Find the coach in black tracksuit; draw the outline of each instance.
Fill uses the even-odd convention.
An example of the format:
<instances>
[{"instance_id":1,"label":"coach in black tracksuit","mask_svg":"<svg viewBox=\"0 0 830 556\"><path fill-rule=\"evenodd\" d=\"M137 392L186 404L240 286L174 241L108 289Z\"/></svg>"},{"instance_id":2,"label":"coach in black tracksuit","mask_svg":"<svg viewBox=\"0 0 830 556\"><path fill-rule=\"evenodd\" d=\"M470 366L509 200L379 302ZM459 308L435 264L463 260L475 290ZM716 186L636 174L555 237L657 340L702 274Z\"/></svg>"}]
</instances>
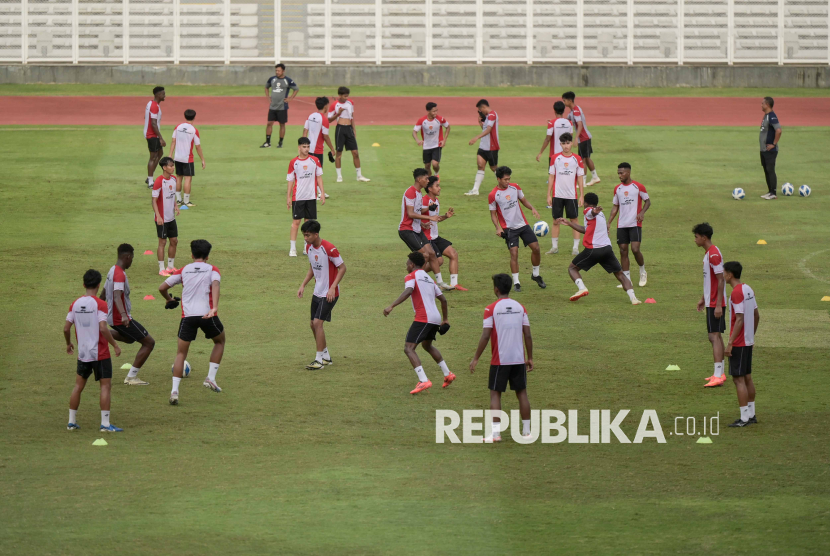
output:
<instances>
[{"instance_id":1,"label":"coach in black tracksuit","mask_svg":"<svg viewBox=\"0 0 830 556\"><path fill-rule=\"evenodd\" d=\"M772 199L776 199L777 183L777 179L775 167L778 150L777 144L780 139L782 132L782 128L774 111L773 112L774 100L772 97L765 97L762 101L762 109L764 115L760 129L759 144L760 142L760 155L762 166L764 170L768 192L760 197L768 200Z\"/></svg>"}]
</instances>

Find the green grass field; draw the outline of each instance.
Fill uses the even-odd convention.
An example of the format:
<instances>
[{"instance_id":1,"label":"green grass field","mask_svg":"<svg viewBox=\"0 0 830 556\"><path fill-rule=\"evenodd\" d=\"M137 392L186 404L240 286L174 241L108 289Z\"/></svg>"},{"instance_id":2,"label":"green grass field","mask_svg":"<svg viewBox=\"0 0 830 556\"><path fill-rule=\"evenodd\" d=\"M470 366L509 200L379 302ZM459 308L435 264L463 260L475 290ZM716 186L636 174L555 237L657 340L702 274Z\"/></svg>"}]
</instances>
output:
<instances>
[{"instance_id":1,"label":"green grass field","mask_svg":"<svg viewBox=\"0 0 830 556\"><path fill-rule=\"evenodd\" d=\"M612 444L455 445L435 443L435 409L485 409L488 403L486 355L474 376L466 370L480 333L482 309L492 301L491 274L508 271L507 250L493 235L485 197L465 198L475 173L472 128L455 127L444 154L442 203L458 214L440 227L461 253L460 282L470 291L449 293L451 332L436 343L459 378L450 388L409 396L416 379L401 349L412 311L405 303L385 319L380 311L402 291L406 248L396 235L401 196L421 158L407 127L360 127L364 174L373 182L357 184L349 161L340 185L326 162L329 201L320 211L324 237L338 246L348 265L340 301L326 330L335 365L317 373L302 370L315 353L308 325L309 299L295 299L308 262L287 257L289 216L284 204L285 172L299 129L290 126L285 149L260 150L261 127L200 127L209 166L194 179L194 209L179 216L181 265L190 239L207 238L215 245L211 260L223 273L220 314L229 336L216 395L201 387L211 343L200 337L191 347L192 377L184 381L179 408L167 405L179 313L142 299L161 284L154 257L139 254L157 245L144 175L147 150L136 126L57 129L0 127L2 235L0 250L0 420L0 554L436 554L578 553L593 554L826 554L830 548L827 421L830 304L818 301L830 292L826 128L787 128L779 162L779 180L813 186L813 196L766 202L755 128L594 128L599 195L609 211L616 163L628 160L652 196L643 245L650 283L637 294L658 304L632 307L612 277L597 268L584 274L591 296L569 304L568 249L542 260L546 291L529 282L529 250L521 253L524 292L515 295L529 310L535 342L535 364L528 390L534 409L579 409L586 435L588 409L632 410L622 429L632 438L642 410L657 409L668 443ZM112 421L126 432L108 436L109 447L93 447L99 421L97 384L89 384L79 409L80 432L64 430L76 359L65 354L61 331L67 306L82 293L81 276L90 266L106 274L122 241L134 244L138 256L130 274L134 315L158 341L142 375L151 386L128 388L114 377ZM726 259L744 263L744 279L756 290L762 318L754 360L759 426L727 429L739 413L733 386L703 391L713 367L702 316L694 310L701 291L701 249L694 247L691 226L709 220ZM545 166L533 160L542 139L535 128L504 127L501 159L544 215ZM709 446L670 434L675 416L707 418L720 413L720 433ZM128 346L114 367L131 361L137 348ZM425 357L425 371L436 382L441 371ZM748 191L742 203L729 197L737 185ZM504 409L518 408L508 391Z\"/></svg>"}]
</instances>

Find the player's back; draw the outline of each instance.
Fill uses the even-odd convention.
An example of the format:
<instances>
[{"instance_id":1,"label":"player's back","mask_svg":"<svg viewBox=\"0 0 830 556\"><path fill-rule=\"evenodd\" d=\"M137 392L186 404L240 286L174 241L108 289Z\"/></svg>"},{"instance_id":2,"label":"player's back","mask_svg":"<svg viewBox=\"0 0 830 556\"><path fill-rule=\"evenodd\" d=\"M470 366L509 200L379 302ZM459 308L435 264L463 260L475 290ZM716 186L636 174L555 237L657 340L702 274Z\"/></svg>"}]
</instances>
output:
<instances>
[{"instance_id":1,"label":"player's back","mask_svg":"<svg viewBox=\"0 0 830 556\"><path fill-rule=\"evenodd\" d=\"M550 156L554 156L554 155L562 152L562 148L560 139L562 134L567 133L572 133L573 128L569 120L562 117L560 117L548 122L551 137L550 148Z\"/></svg>"},{"instance_id":2,"label":"player's back","mask_svg":"<svg viewBox=\"0 0 830 556\"><path fill-rule=\"evenodd\" d=\"M176 147L174 155L174 160L181 163L194 161L192 152L194 144L197 144L198 131L191 123L185 122L176 127L173 135L176 140Z\"/></svg>"},{"instance_id":3,"label":"player's back","mask_svg":"<svg viewBox=\"0 0 830 556\"><path fill-rule=\"evenodd\" d=\"M97 361L110 358L108 344L105 338L100 334L99 323L107 320L107 304L99 298L91 296L82 296L74 301L71 305L66 320L74 324L76 337L78 345L78 360L85 362Z\"/></svg>"},{"instance_id":4,"label":"player's back","mask_svg":"<svg viewBox=\"0 0 830 556\"><path fill-rule=\"evenodd\" d=\"M323 134L328 134L329 124L328 119L323 117L319 112L314 112L308 116L305 126L308 131L308 137L310 141L310 148L309 152L315 154L322 154L324 145Z\"/></svg>"},{"instance_id":5,"label":"player's back","mask_svg":"<svg viewBox=\"0 0 830 556\"><path fill-rule=\"evenodd\" d=\"M703 259L704 289L703 293L705 307L717 307L717 302L718 281L717 274L723 274L723 257L718 247L712 245L706 252ZM724 281L724 286L721 306L725 307L727 299L726 290Z\"/></svg>"},{"instance_id":6,"label":"player's back","mask_svg":"<svg viewBox=\"0 0 830 556\"><path fill-rule=\"evenodd\" d=\"M411 206L416 214L422 213L423 195L415 186L410 186L404 193L402 197L401 214L401 220L399 226L399 231L410 230L420 234L421 228L421 220L412 218L408 215L407 206Z\"/></svg>"},{"instance_id":7,"label":"player's back","mask_svg":"<svg viewBox=\"0 0 830 556\"><path fill-rule=\"evenodd\" d=\"M593 207L585 207L583 212L585 219L585 233L583 236L583 244L586 249L596 249L612 245L608 234L607 223L604 213L601 211L595 215L593 213Z\"/></svg>"},{"instance_id":8,"label":"player's back","mask_svg":"<svg viewBox=\"0 0 830 556\"><path fill-rule=\"evenodd\" d=\"M161 121L161 117L162 115L160 106L154 99L149 101L145 107L144 128L144 134L147 139L158 137L158 135L153 128L150 122L151 119L155 119L160 131Z\"/></svg>"},{"instance_id":9,"label":"player's back","mask_svg":"<svg viewBox=\"0 0 830 556\"><path fill-rule=\"evenodd\" d=\"M214 266L206 262L193 262L176 271L167 281L168 285L182 284L182 317L201 316L207 315L213 307L212 290L214 281L220 281L220 271Z\"/></svg>"},{"instance_id":10,"label":"player's back","mask_svg":"<svg viewBox=\"0 0 830 556\"><path fill-rule=\"evenodd\" d=\"M436 298L442 294L433 280L423 269L417 269L405 277L405 287L413 289L411 299L415 313L415 321L436 324L441 324L442 320L441 315L436 305Z\"/></svg>"},{"instance_id":11,"label":"player's back","mask_svg":"<svg viewBox=\"0 0 830 556\"><path fill-rule=\"evenodd\" d=\"M130 288L128 279L123 269L117 265L113 265L107 275L104 287L107 307L107 320L110 325L122 325L120 312L116 311L114 302L116 295L121 298L127 314L131 314Z\"/></svg>"},{"instance_id":12,"label":"player's back","mask_svg":"<svg viewBox=\"0 0 830 556\"><path fill-rule=\"evenodd\" d=\"M487 306L484 315L484 328L491 328L491 352L492 356L491 365L508 365L525 364L523 333L523 326L530 326L526 310L523 305L510 298L503 298Z\"/></svg>"},{"instance_id":13,"label":"player's back","mask_svg":"<svg viewBox=\"0 0 830 556\"><path fill-rule=\"evenodd\" d=\"M734 328L737 317L737 314L743 314L744 319L743 324L743 330L736 340L733 345L739 347L750 346L754 345L755 325L755 310L758 308L754 290L747 284L741 283L734 288L730 296L730 334Z\"/></svg>"}]
</instances>

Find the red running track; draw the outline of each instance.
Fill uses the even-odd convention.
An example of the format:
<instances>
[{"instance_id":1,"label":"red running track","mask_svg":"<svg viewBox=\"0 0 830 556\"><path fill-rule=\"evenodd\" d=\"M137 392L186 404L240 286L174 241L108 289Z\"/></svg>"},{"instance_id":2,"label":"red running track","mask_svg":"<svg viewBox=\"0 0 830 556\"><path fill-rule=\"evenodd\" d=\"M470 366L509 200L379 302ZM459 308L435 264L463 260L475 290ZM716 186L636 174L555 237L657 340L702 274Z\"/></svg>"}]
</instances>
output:
<instances>
[{"instance_id":1,"label":"red running track","mask_svg":"<svg viewBox=\"0 0 830 556\"><path fill-rule=\"evenodd\" d=\"M590 126L612 125L625 126L756 126L762 121L761 98L607 97L585 97L578 99ZM0 99L0 125L143 125L144 108L150 97L114 97L4 96ZM453 124L476 125L477 116L474 104L478 99L459 97L358 97L352 100L356 107L356 120L359 125L412 125L425 111L425 103L430 100L439 103L439 112ZM174 125L183 121L183 110L191 108L197 111L197 125L262 125L267 119L268 99L259 97L169 97L162 105L163 125ZM502 125L543 126L552 115L553 98L527 97L492 97L490 106L497 111ZM778 98L774 106L783 126L830 126L830 98ZM314 109L311 97L300 97L291 102L289 124L301 124Z\"/></svg>"}]
</instances>

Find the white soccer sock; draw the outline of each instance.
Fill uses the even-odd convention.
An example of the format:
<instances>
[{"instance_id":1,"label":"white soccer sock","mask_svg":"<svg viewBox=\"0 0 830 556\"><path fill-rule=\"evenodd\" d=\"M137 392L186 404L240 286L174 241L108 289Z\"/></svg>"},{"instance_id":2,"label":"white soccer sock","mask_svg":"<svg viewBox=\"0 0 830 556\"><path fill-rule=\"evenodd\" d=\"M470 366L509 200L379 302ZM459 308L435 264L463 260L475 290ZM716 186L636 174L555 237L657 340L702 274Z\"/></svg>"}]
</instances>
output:
<instances>
[{"instance_id":1,"label":"white soccer sock","mask_svg":"<svg viewBox=\"0 0 830 556\"><path fill-rule=\"evenodd\" d=\"M342 178L342 169L340 168L336 168L337 177L340 178Z\"/></svg>"},{"instance_id":2,"label":"white soccer sock","mask_svg":"<svg viewBox=\"0 0 830 556\"><path fill-rule=\"evenodd\" d=\"M323 356L323 352L321 351L317 351L316 354L315 360L318 362L322 363Z\"/></svg>"},{"instance_id":3,"label":"white soccer sock","mask_svg":"<svg viewBox=\"0 0 830 556\"><path fill-rule=\"evenodd\" d=\"M558 238L556 237L552 237L551 239L553 248L557 248L558 246Z\"/></svg>"},{"instance_id":4,"label":"white soccer sock","mask_svg":"<svg viewBox=\"0 0 830 556\"><path fill-rule=\"evenodd\" d=\"M164 265L164 261L162 260L163 261L158 261L159 266L159 270L162 271L165 269Z\"/></svg>"},{"instance_id":5,"label":"white soccer sock","mask_svg":"<svg viewBox=\"0 0 830 556\"><path fill-rule=\"evenodd\" d=\"M215 381L217 373L219 369L220 364L211 362L210 364L209 362L209 370L208 377L211 381Z\"/></svg>"},{"instance_id":6,"label":"white soccer sock","mask_svg":"<svg viewBox=\"0 0 830 556\"><path fill-rule=\"evenodd\" d=\"M476 174L473 189L475 192L479 191L480 186L483 181L485 176L485 172L483 170L479 170Z\"/></svg>"},{"instance_id":7,"label":"white soccer sock","mask_svg":"<svg viewBox=\"0 0 830 556\"><path fill-rule=\"evenodd\" d=\"M442 274L440 272L435 274L435 282L440 284L441 283L443 282L442 278Z\"/></svg>"},{"instance_id":8,"label":"white soccer sock","mask_svg":"<svg viewBox=\"0 0 830 556\"><path fill-rule=\"evenodd\" d=\"M109 427L110 425L110 411L106 411L102 410L101 413L101 425L105 427Z\"/></svg>"},{"instance_id":9,"label":"white soccer sock","mask_svg":"<svg viewBox=\"0 0 830 556\"><path fill-rule=\"evenodd\" d=\"M744 407L740 407L740 417L741 421L746 422L748 421L750 417L749 414L749 410L748 406L742 406Z\"/></svg>"},{"instance_id":10,"label":"white soccer sock","mask_svg":"<svg viewBox=\"0 0 830 556\"><path fill-rule=\"evenodd\" d=\"M598 179L597 171L594 169L592 172L592 178L594 179Z\"/></svg>"},{"instance_id":11,"label":"white soccer sock","mask_svg":"<svg viewBox=\"0 0 830 556\"><path fill-rule=\"evenodd\" d=\"M519 273L514 273L512 274L513 280L513 285L518 284L520 283L519 278Z\"/></svg>"},{"instance_id":12,"label":"white soccer sock","mask_svg":"<svg viewBox=\"0 0 830 556\"><path fill-rule=\"evenodd\" d=\"M574 247L573 245L574 250L578 250L579 248L580 243L580 239L574 239Z\"/></svg>"},{"instance_id":13,"label":"white soccer sock","mask_svg":"<svg viewBox=\"0 0 830 556\"><path fill-rule=\"evenodd\" d=\"M291 241L290 242L290 250L295 251L296 249L296 242L297 241L293 240Z\"/></svg>"},{"instance_id":14,"label":"white soccer sock","mask_svg":"<svg viewBox=\"0 0 830 556\"><path fill-rule=\"evenodd\" d=\"M323 349L323 354L325 358L331 359L331 357L328 349L327 347Z\"/></svg>"},{"instance_id":15,"label":"white soccer sock","mask_svg":"<svg viewBox=\"0 0 830 556\"><path fill-rule=\"evenodd\" d=\"M624 276L630 280L630 271L623 271Z\"/></svg>"},{"instance_id":16,"label":"white soccer sock","mask_svg":"<svg viewBox=\"0 0 830 556\"><path fill-rule=\"evenodd\" d=\"M449 375L450 371L445 361L443 360L438 364L441 369L445 377Z\"/></svg>"},{"instance_id":17,"label":"white soccer sock","mask_svg":"<svg viewBox=\"0 0 830 556\"><path fill-rule=\"evenodd\" d=\"M540 273L540 266L533 266L532 269L532 276L534 277L538 277Z\"/></svg>"},{"instance_id":18,"label":"white soccer sock","mask_svg":"<svg viewBox=\"0 0 830 556\"><path fill-rule=\"evenodd\" d=\"M360 168L356 168L356 174L358 178L362 177L361 170Z\"/></svg>"},{"instance_id":19,"label":"white soccer sock","mask_svg":"<svg viewBox=\"0 0 830 556\"><path fill-rule=\"evenodd\" d=\"M75 410L69 409L69 423L75 424L76 422L76 414L77 410Z\"/></svg>"},{"instance_id":20,"label":"white soccer sock","mask_svg":"<svg viewBox=\"0 0 830 556\"><path fill-rule=\"evenodd\" d=\"M183 196L184 203L186 204L190 202L190 194L186 193Z\"/></svg>"},{"instance_id":21,"label":"white soccer sock","mask_svg":"<svg viewBox=\"0 0 830 556\"><path fill-rule=\"evenodd\" d=\"M640 265L639 268L639 270L641 274L646 272L645 265Z\"/></svg>"},{"instance_id":22,"label":"white soccer sock","mask_svg":"<svg viewBox=\"0 0 830 556\"><path fill-rule=\"evenodd\" d=\"M531 433L530 425L531 421L529 420L524 420L523 418L522 422L523 428L522 426L523 431L522 434L525 435L530 435Z\"/></svg>"},{"instance_id":23,"label":"white soccer sock","mask_svg":"<svg viewBox=\"0 0 830 556\"><path fill-rule=\"evenodd\" d=\"M175 268L174 263L175 258L168 258L167 261L168 268L171 269Z\"/></svg>"},{"instance_id":24,"label":"white soccer sock","mask_svg":"<svg viewBox=\"0 0 830 556\"><path fill-rule=\"evenodd\" d=\"M148 176L148 179L152 181L153 181L153 176Z\"/></svg>"},{"instance_id":25,"label":"white soccer sock","mask_svg":"<svg viewBox=\"0 0 830 556\"><path fill-rule=\"evenodd\" d=\"M451 280L450 285L452 286L456 286L458 283L458 274L451 274L450 276Z\"/></svg>"},{"instance_id":26,"label":"white soccer sock","mask_svg":"<svg viewBox=\"0 0 830 556\"><path fill-rule=\"evenodd\" d=\"M629 297L632 302L636 299L634 290L632 289L626 291Z\"/></svg>"},{"instance_id":27,"label":"white soccer sock","mask_svg":"<svg viewBox=\"0 0 830 556\"><path fill-rule=\"evenodd\" d=\"M176 194L176 200L181 203L182 199L182 193L179 191L177 191Z\"/></svg>"},{"instance_id":28,"label":"white soccer sock","mask_svg":"<svg viewBox=\"0 0 830 556\"><path fill-rule=\"evenodd\" d=\"M498 438L502 435L500 435L501 430L500 429L501 425L500 421L496 421L494 417L492 423L492 431L491 436L497 438Z\"/></svg>"},{"instance_id":29,"label":"white soccer sock","mask_svg":"<svg viewBox=\"0 0 830 556\"><path fill-rule=\"evenodd\" d=\"M131 366L131 368L128 374L128 377L131 378L136 377L138 373L140 370L140 368L133 366Z\"/></svg>"},{"instance_id":30,"label":"white soccer sock","mask_svg":"<svg viewBox=\"0 0 830 556\"><path fill-rule=\"evenodd\" d=\"M714 373L716 378L720 378L724 373L724 365L723 361L718 363L714 363Z\"/></svg>"},{"instance_id":31,"label":"white soccer sock","mask_svg":"<svg viewBox=\"0 0 830 556\"><path fill-rule=\"evenodd\" d=\"M172 389L171 393L177 393L179 389L179 384L181 380L181 378L179 377L175 377L175 375L172 379Z\"/></svg>"},{"instance_id":32,"label":"white soccer sock","mask_svg":"<svg viewBox=\"0 0 830 556\"><path fill-rule=\"evenodd\" d=\"M755 416L755 403L754 401L752 402L748 402L747 409L748 407L749 418L754 418Z\"/></svg>"},{"instance_id":33,"label":"white soccer sock","mask_svg":"<svg viewBox=\"0 0 830 556\"><path fill-rule=\"evenodd\" d=\"M419 366L414 369L418 378L420 382L427 382L428 380L426 375L422 366Z\"/></svg>"},{"instance_id":34,"label":"white soccer sock","mask_svg":"<svg viewBox=\"0 0 830 556\"><path fill-rule=\"evenodd\" d=\"M582 279L578 279L574 281L579 290L584 290L588 289L586 288Z\"/></svg>"}]
</instances>

